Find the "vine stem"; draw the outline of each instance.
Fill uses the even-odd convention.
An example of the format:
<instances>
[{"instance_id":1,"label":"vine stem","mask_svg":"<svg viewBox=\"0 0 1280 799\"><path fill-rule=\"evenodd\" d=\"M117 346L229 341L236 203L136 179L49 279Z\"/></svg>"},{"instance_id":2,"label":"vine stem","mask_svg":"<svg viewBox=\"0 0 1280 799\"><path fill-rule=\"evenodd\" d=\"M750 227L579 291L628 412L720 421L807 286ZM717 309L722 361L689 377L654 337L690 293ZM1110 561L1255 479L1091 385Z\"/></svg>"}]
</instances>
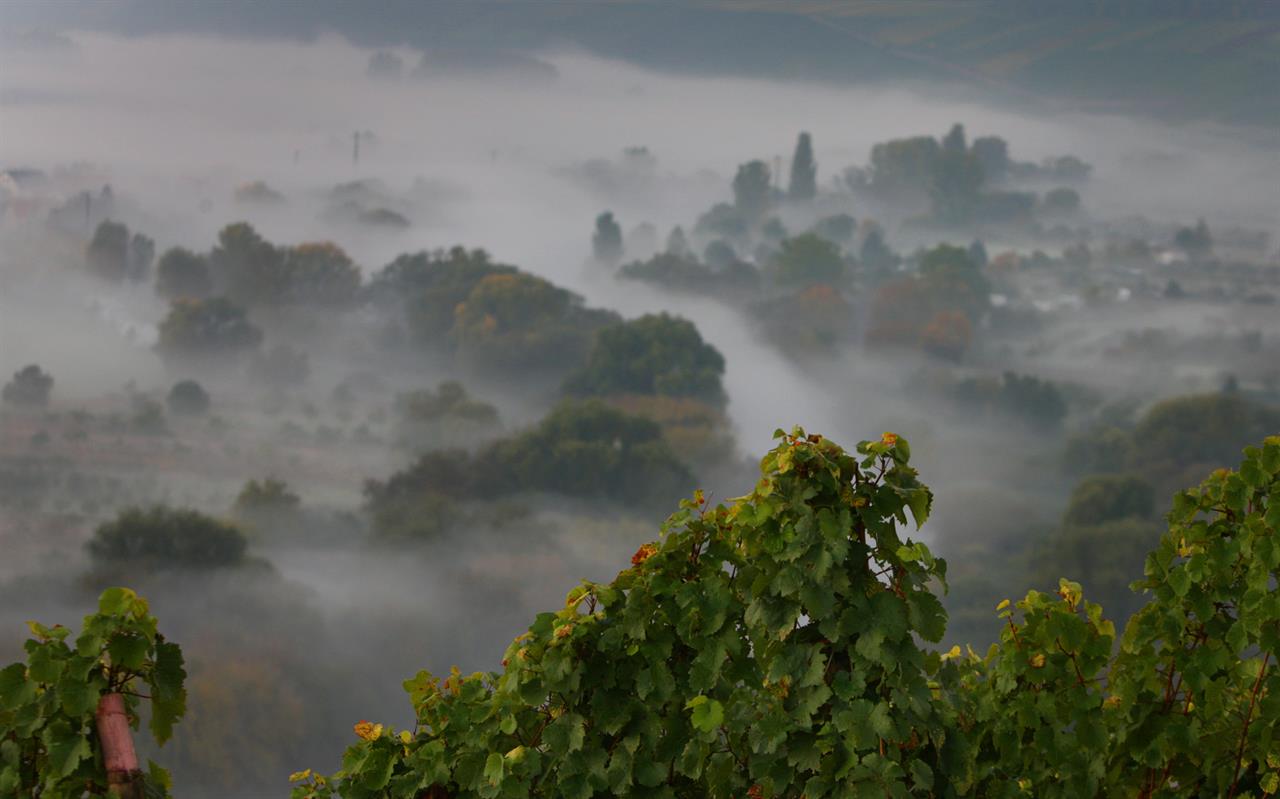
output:
<instances>
[{"instance_id":1,"label":"vine stem","mask_svg":"<svg viewBox=\"0 0 1280 799\"><path fill-rule=\"evenodd\" d=\"M1263 679L1268 669L1270 654L1268 651L1264 656L1260 670L1252 689L1249 704L1244 722L1235 762L1235 771L1232 784L1227 799L1233 799L1237 792L1244 751L1247 741L1247 735L1251 722L1254 709Z\"/></svg>"}]
</instances>

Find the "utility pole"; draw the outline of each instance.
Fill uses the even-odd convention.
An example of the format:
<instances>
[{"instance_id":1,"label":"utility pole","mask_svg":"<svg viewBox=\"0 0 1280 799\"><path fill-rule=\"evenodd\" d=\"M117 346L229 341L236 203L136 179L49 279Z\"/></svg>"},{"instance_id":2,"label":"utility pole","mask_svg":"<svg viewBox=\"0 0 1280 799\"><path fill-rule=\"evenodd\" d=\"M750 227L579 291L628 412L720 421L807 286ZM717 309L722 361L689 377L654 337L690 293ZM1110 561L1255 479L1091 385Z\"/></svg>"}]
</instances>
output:
<instances>
[{"instance_id":1,"label":"utility pole","mask_svg":"<svg viewBox=\"0 0 1280 799\"><path fill-rule=\"evenodd\" d=\"M359 131L353 132L353 166L358 166L359 158L359 154L360 135Z\"/></svg>"}]
</instances>

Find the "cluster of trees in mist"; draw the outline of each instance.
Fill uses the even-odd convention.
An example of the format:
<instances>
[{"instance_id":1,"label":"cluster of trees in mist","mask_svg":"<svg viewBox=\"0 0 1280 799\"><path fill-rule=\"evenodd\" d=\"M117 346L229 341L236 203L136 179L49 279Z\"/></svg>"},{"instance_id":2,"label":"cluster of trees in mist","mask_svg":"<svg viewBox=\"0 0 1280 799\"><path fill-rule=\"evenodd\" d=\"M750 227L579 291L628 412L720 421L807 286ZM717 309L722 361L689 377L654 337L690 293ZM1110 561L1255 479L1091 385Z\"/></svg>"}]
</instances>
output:
<instances>
[{"instance_id":1,"label":"cluster of trees in mist","mask_svg":"<svg viewBox=\"0 0 1280 799\"><path fill-rule=\"evenodd\" d=\"M99 398L72 389L81 376L26 363L1 388L0 510L13 511L19 529L83 547L70 593L123 575L140 584L208 586L240 614L275 624L308 602L277 606L290 554L382 556L424 566L459 563L449 586L476 583L477 606L521 609L511 575L489 561L460 563L459 540L496 549L532 573L567 549L613 546L601 527L652 522L697 485L746 486L752 471L737 450L725 377L735 350L698 314L651 313L632 318L589 303L578 291L466 247L406 253L366 271L335 241L272 243L248 221L227 224L206 247L167 247L113 218L120 204L107 193L55 209L49 228L78 245L76 269L107 297L126 297L157 313L153 358L163 386L103 386ZM937 470L947 513L934 547L949 558L951 641L990 641L989 608L1013 587L1053 585L1063 572L1083 580L1119 621L1139 609L1128 588L1161 533L1158 515L1175 490L1237 459L1241 448L1280 430L1277 331L1243 320L1212 334L1134 327L1142 310L1204 306L1231 311L1274 304L1275 275L1249 233L1194 220L1155 223L1097 219L1085 211L1092 168L1071 156L1021 163L998 136L970 139L958 124L945 135L904 138L875 145L865 168L821 171L815 137L799 135L785 178L765 160L748 160L723 180L723 199L666 232L605 209L580 244L592 254L582 286L603 276L724 304L826 404L858 419L896 418L925 431L922 470ZM253 639L230 674L208 665L193 674L196 724L180 750L184 766L216 782L236 752L269 779L322 713L301 700L351 665L340 656L321 673L304 662L326 638L280 646ZM1209 377L1128 383L1069 369L1073 346L1094 366L1197 366ZM620 192L653 176L654 153L630 147L622 169L603 175ZM195 651L207 654L235 640L235 624L200 620ZM249 708L304 671L312 684L285 690L276 716L258 719ZM241 211L281 201L269 185L249 183L236 192ZM358 182L337 187L329 196L369 210ZM466 622L431 628L444 641ZM1102 329L1088 340L1070 325Z\"/></svg>"}]
</instances>

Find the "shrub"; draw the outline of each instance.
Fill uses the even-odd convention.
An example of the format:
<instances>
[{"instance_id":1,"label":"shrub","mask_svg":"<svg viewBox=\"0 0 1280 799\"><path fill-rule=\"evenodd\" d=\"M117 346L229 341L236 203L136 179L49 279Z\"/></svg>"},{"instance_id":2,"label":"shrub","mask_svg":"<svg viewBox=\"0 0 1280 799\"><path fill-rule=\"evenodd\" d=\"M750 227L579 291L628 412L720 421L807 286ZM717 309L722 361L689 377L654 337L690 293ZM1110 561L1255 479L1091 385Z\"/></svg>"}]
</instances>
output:
<instances>
[{"instance_id":1,"label":"shrub","mask_svg":"<svg viewBox=\"0 0 1280 799\"><path fill-rule=\"evenodd\" d=\"M240 565L245 561L246 540L240 530L231 524L192 510L157 505L146 509L134 508L124 510L113 520L98 527L87 545L88 553L101 565L132 564L161 569L185 569L206 570Z\"/></svg>"}]
</instances>

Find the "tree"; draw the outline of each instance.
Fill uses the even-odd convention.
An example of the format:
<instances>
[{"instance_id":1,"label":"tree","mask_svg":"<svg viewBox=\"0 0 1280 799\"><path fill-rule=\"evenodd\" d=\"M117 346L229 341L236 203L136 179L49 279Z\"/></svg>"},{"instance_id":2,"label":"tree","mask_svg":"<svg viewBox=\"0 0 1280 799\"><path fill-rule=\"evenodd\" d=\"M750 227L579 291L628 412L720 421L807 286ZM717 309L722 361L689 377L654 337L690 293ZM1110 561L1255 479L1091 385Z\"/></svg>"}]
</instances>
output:
<instances>
[{"instance_id":1,"label":"tree","mask_svg":"<svg viewBox=\"0 0 1280 799\"><path fill-rule=\"evenodd\" d=\"M942 140L942 147L944 151L952 153L963 153L968 149L966 136L964 126L956 122Z\"/></svg>"},{"instance_id":2,"label":"tree","mask_svg":"<svg viewBox=\"0 0 1280 799\"><path fill-rule=\"evenodd\" d=\"M816 195L816 173L817 167L814 157L810 133L803 132L799 134L791 163L791 169L788 193L789 198L795 201L805 201L812 200Z\"/></svg>"},{"instance_id":3,"label":"tree","mask_svg":"<svg viewBox=\"0 0 1280 799\"><path fill-rule=\"evenodd\" d=\"M148 278L155 255L155 245L154 240L140 233L134 233L129 241L126 258L126 277L133 282L145 282Z\"/></svg>"},{"instance_id":4,"label":"tree","mask_svg":"<svg viewBox=\"0 0 1280 799\"><path fill-rule=\"evenodd\" d=\"M666 253L656 255L647 261L639 261L624 265L618 275L623 278L646 281L668 290L688 290L707 293L723 299L729 292L752 293L759 287L759 272L754 266L738 259L727 242L717 240L708 245L706 255L713 263L702 264L694 258Z\"/></svg>"},{"instance_id":5,"label":"tree","mask_svg":"<svg viewBox=\"0 0 1280 799\"><path fill-rule=\"evenodd\" d=\"M897 266L901 259L887 246L881 229L877 226L871 228L864 239L859 252L859 260L864 269L876 273L885 273Z\"/></svg>"},{"instance_id":6,"label":"tree","mask_svg":"<svg viewBox=\"0 0 1280 799\"><path fill-rule=\"evenodd\" d=\"M205 257L183 248L177 247L167 250L161 257L157 265L155 289L158 295L169 300L184 299L203 299L211 295L213 288L213 282L208 263Z\"/></svg>"},{"instance_id":7,"label":"tree","mask_svg":"<svg viewBox=\"0 0 1280 799\"><path fill-rule=\"evenodd\" d=\"M86 251L86 260L90 271L100 277L113 282L123 281L129 274L129 231L125 225L105 219L97 227Z\"/></svg>"},{"instance_id":8,"label":"tree","mask_svg":"<svg viewBox=\"0 0 1280 799\"><path fill-rule=\"evenodd\" d=\"M791 357L798 359L832 355L854 341L854 310L838 289L826 283L815 283L791 294L762 301L751 306L752 314L762 326L768 338Z\"/></svg>"},{"instance_id":9,"label":"tree","mask_svg":"<svg viewBox=\"0 0 1280 799\"><path fill-rule=\"evenodd\" d=\"M455 310L481 281L492 275L509 275L517 273L516 267L494 263L487 252L481 249L467 250L462 247L454 247L447 251L441 250L400 255L373 277L366 290L370 298L382 305L397 305L403 309L414 337L419 343L442 346L455 322Z\"/></svg>"},{"instance_id":10,"label":"tree","mask_svg":"<svg viewBox=\"0 0 1280 799\"><path fill-rule=\"evenodd\" d=\"M208 570L238 566L245 562L246 541L240 530L233 525L193 510L156 505L149 508L129 508L119 513L115 519L99 526L85 547L97 564L104 567L137 567L145 570L162 569Z\"/></svg>"},{"instance_id":11,"label":"tree","mask_svg":"<svg viewBox=\"0 0 1280 799\"><path fill-rule=\"evenodd\" d=\"M708 244L704 251L703 260L707 266L713 270L722 271L728 269L739 260L736 252L731 244L723 239L716 239Z\"/></svg>"},{"instance_id":12,"label":"tree","mask_svg":"<svg viewBox=\"0 0 1280 799\"><path fill-rule=\"evenodd\" d=\"M483 449L476 458L477 486L491 486L493 482L505 483L515 490L538 491L587 499L608 500L632 507L655 508L670 502L691 478L688 470L664 440L662 430L656 422L620 411L596 399L560 402L536 427L510 438L500 440Z\"/></svg>"},{"instance_id":13,"label":"tree","mask_svg":"<svg viewBox=\"0 0 1280 799\"><path fill-rule=\"evenodd\" d=\"M1064 524L1087 526L1130 518L1150 519L1154 512L1154 487L1140 477L1129 475L1095 475L1082 480L1074 489L1063 518Z\"/></svg>"},{"instance_id":14,"label":"tree","mask_svg":"<svg viewBox=\"0 0 1280 799\"><path fill-rule=\"evenodd\" d=\"M1189 468L1197 470L1223 466L1231 462L1242 446L1280 429L1280 409L1258 403L1240 395L1214 393L1174 398L1155 404L1139 420L1132 432L1133 448L1131 467L1140 472L1151 470L1178 478Z\"/></svg>"},{"instance_id":15,"label":"tree","mask_svg":"<svg viewBox=\"0 0 1280 799\"><path fill-rule=\"evenodd\" d=\"M195 416L200 416L207 413L211 403L209 395L205 389L197 382L193 380L183 380L174 384L167 395L166 402L169 412L176 415Z\"/></svg>"},{"instance_id":16,"label":"tree","mask_svg":"<svg viewBox=\"0 0 1280 799\"><path fill-rule=\"evenodd\" d=\"M989 416L1001 415L1006 419L1017 420L1036 430L1054 430L1060 425L1068 410L1067 403L1054 383L1031 376L1007 371L1000 377L980 376L966 378L956 383L951 390L951 399L968 413Z\"/></svg>"},{"instance_id":17,"label":"tree","mask_svg":"<svg viewBox=\"0 0 1280 799\"><path fill-rule=\"evenodd\" d=\"M739 166L733 182L734 205L750 224L760 219L771 206L772 186L772 178L769 168L763 161L754 160Z\"/></svg>"},{"instance_id":18,"label":"tree","mask_svg":"<svg viewBox=\"0 0 1280 799\"><path fill-rule=\"evenodd\" d=\"M236 354L255 349L260 345L263 335L260 329L250 323L244 310L224 296L201 300L179 300L172 303L168 314L159 326L159 336L156 348L163 356L176 358L204 357Z\"/></svg>"},{"instance_id":19,"label":"tree","mask_svg":"<svg viewBox=\"0 0 1280 799\"><path fill-rule=\"evenodd\" d=\"M1201 218L1194 227L1183 227L1178 229L1175 236L1175 245L1182 250L1195 262L1208 256L1212 251L1212 237L1205 221Z\"/></svg>"},{"instance_id":20,"label":"tree","mask_svg":"<svg viewBox=\"0 0 1280 799\"><path fill-rule=\"evenodd\" d=\"M883 142L873 145L870 158L870 186L876 193L897 199L919 194L927 194L942 151L937 140L931 135Z\"/></svg>"},{"instance_id":21,"label":"tree","mask_svg":"<svg viewBox=\"0 0 1280 799\"><path fill-rule=\"evenodd\" d=\"M980 190L984 181L982 166L978 159L962 147L958 149L950 145L945 145L934 166L929 185L933 216L940 221L953 224L968 221L978 203ZM963 141L963 132L960 128L960 140Z\"/></svg>"},{"instance_id":22,"label":"tree","mask_svg":"<svg viewBox=\"0 0 1280 799\"><path fill-rule=\"evenodd\" d=\"M30 408L42 408L48 405L54 381L51 375L45 372L37 364L29 364L16 372L0 393L0 397L6 405Z\"/></svg>"},{"instance_id":23,"label":"tree","mask_svg":"<svg viewBox=\"0 0 1280 799\"><path fill-rule=\"evenodd\" d=\"M592 332L618 318L615 313L584 308L581 297L536 276L518 273L490 275L482 279L455 309L452 333L458 355L472 366L508 371L515 368L527 370L571 364L586 356Z\"/></svg>"},{"instance_id":24,"label":"tree","mask_svg":"<svg viewBox=\"0 0 1280 799\"><path fill-rule=\"evenodd\" d=\"M297 525L300 520L301 498L282 480L272 477L268 477L261 480L250 480L245 483L235 500L232 509L232 515L255 531L276 532L281 528Z\"/></svg>"},{"instance_id":25,"label":"tree","mask_svg":"<svg viewBox=\"0 0 1280 799\"><path fill-rule=\"evenodd\" d=\"M845 262L837 245L815 233L806 233L783 241L779 252L771 264L770 273L779 284L802 286L822 283L836 285L843 281L845 274Z\"/></svg>"},{"instance_id":26,"label":"tree","mask_svg":"<svg viewBox=\"0 0 1280 799\"><path fill-rule=\"evenodd\" d=\"M685 234L682 227L677 225L671 231L666 241L665 248L665 252L672 255L681 256L688 255L691 251Z\"/></svg>"},{"instance_id":27,"label":"tree","mask_svg":"<svg viewBox=\"0 0 1280 799\"><path fill-rule=\"evenodd\" d=\"M984 175L989 182L997 183L1005 179L1008 173L1011 161L1007 142L1002 138L995 136L974 138L971 147L971 151L982 167Z\"/></svg>"},{"instance_id":28,"label":"tree","mask_svg":"<svg viewBox=\"0 0 1280 799\"><path fill-rule=\"evenodd\" d=\"M920 332L921 348L927 353L951 361L960 361L969 348L972 341L972 324L963 311L945 310L937 313Z\"/></svg>"},{"instance_id":29,"label":"tree","mask_svg":"<svg viewBox=\"0 0 1280 799\"><path fill-rule=\"evenodd\" d=\"M606 211L597 216L595 223L595 231L592 239L593 255L598 262L608 266L616 266L623 257L623 239L620 225L615 221L613 213Z\"/></svg>"},{"instance_id":30,"label":"tree","mask_svg":"<svg viewBox=\"0 0 1280 799\"><path fill-rule=\"evenodd\" d=\"M979 239L976 239L970 244L967 252L970 259L979 269L983 269L987 267L989 262L989 258L987 250L983 241Z\"/></svg>"},{"instance_id":31,"label":"tree","mask_svg":"<svg viewBox=\"0 0 1280 799\"><path fill-rule=\"evenodd\" d=\"M218 289L234 302L246 306L279 304L287 294L288 283L282 251L261 237L252 226L245 222L229 224L219 232L218 243L209 254L209 264Z\"/></svg>"},{"instance_id":32,"label":"tree","mask_svg":"<svg viewBox=\"0 0 1280 799\"><path fill-rule=\"evenodd\" d=\"M747 242L751 226L756 220L739 207L726 203L718 203L704 213L696 220L694 228L695 233L707 237L719 237L732 241Z\"/></svg>"},{"instance_id":33,"label":"tree","mask_svg":"<svg viewBox=\"0 0 1280 799\"><path fill-rule=\"evenodd\" d=\"M988 308L990 300L990 285L983 275L979 265L965 248L943 243L922 253L919 259L919 272L928 290L933 293L935 301L944 308L963 310L972 318L979 316Z\"/></svg>"},{"instance_id":34,"label":"tree","mask_svg":"<svg viewBox=\"0 0 1280 799\"><path fill-rule=\"evenodd\" d=\"M665 314L646 315L634 320L621 322L598 331L584 367L565 381L564 392L578 396L632 394L694 397L718 406L725 402L726 397L721 381L725 366L724 358L714 347L705 343L693 322Z\"/></svg>"},{"instance_id":35,"label":"tree","mask_svg":"<svg viewBox=\"0 0 1280 799\"><path fill-rule=\"evenodd\" d=\"M361 287L361 272L344 250L332 242L315 242L301 244L283 249L282 268L285 278L282 294L278 299L280 303L324 307L345 307L354 303Z\"/></svg>"},{"instance_id":36,"label":"tree","mask_svg":"<svg viewBox=\"0 0 1280 799\"><path fill-rule=\"evenodd\" d=\"M691 479L687 469L663 439L662 427L650 419L629 414L595 399L561 402L536 426L489 444L473 456L463 449L439 450L422 454L414 464L383 481L371 480L365 484L365 510L371 516L375 535L387 539L431 537L449 528L465 515L468 503L519 493L536 492L650 508L669 502L681 483Z\"/></svg>"}]
</instances>

